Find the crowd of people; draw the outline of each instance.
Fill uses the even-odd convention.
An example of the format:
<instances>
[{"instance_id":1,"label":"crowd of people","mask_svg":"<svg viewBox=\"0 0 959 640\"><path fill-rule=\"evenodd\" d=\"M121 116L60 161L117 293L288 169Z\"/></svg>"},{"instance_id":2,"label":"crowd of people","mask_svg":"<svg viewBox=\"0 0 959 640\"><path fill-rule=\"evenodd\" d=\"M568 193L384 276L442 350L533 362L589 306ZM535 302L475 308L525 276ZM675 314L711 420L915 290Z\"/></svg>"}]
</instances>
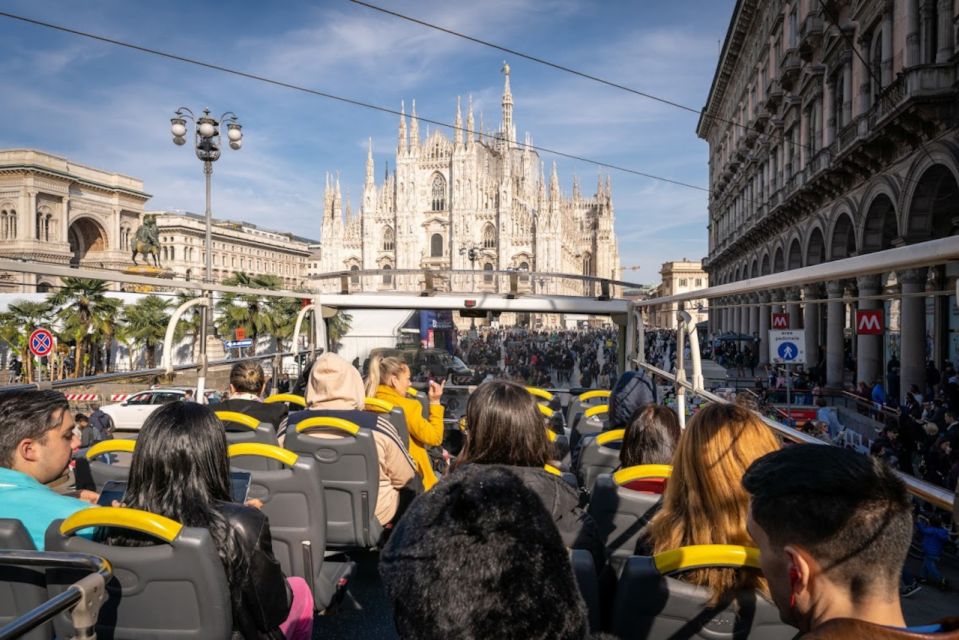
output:
<instances>
[{"instance_id":1,"label":"crowd of people","mask_svg":"<svg viewBox=\"0 0 959 640\"><path fill-rule=\"evenodd\" d=\"M585 605L572 575L568 549L588 550L606 599L614 584L604 539L588 511L589 488L577 488L551 469L565 464L549 436L536 399L518 382L494 377L471 393L458 431L464 444L454 457L444 450L444 385L431 380L424 405L407 395L411 371L401 359L375 357L365 382L356 368L329 352L312 363L304 377L306 409L295 411L261 402L267 380L256 363L238 363L230 373L230 399L220 406L174 401L150 415L139 434L121 506L136 508L209 530L226 573L236 638L310 638L314 606L310 588L302 579L284 575L270 545L270 524L255 500L241 505L230 500L226 431L213 412L221 407L251 415L274 427L279 443L300 423L315 416L343 418L372 433L380 473L375 516L384 529L379 570L390 601L396 630L402 638L494 637L571 638L602 637L588 623ZM919 578L947 587L938 565L949 539L943 512L926 511L917 525L906 487L882 458L822 445L787 445L750 409L735 403L710 403L700 408L681 431L675 412L655 402L655 388L634 371L615 377L615 336L602 330L581 334L543 334L520 341L493 331L462 346L465 354L499 367L524 383L564 374L568 354L588 385L611 388L608 429L624 429L620 465L671 464L672 471L658 504L648 512L635 553L647 555L696 544L727 544L759 547L761 569L721 567L688 570L677 578L707 590L706 606L724 608L740 593L755 593L772 602L800 637L959 638L959 619L945 619L925 628L907 627L900 604L903 568L914 533L920 537L925 555ZM40 550L49 524L90 506L99 497L85 490L69 496L51 489L63 476L83 434L63 395L52 391L22 391L0 395L0 517L20 519ZM138 546L157 543L146 535L116 528L95 530L94 539L111 545ZM390 402L402 411L408 432L405 436L383 415L364 410L367 396ZM675 346L666 334L654 337L648 356L666 357ZM942 414L946 445L959 428L948 408ZM304 432L315 438L349 437L319 428Z\"/></svg>"}]
</instances>

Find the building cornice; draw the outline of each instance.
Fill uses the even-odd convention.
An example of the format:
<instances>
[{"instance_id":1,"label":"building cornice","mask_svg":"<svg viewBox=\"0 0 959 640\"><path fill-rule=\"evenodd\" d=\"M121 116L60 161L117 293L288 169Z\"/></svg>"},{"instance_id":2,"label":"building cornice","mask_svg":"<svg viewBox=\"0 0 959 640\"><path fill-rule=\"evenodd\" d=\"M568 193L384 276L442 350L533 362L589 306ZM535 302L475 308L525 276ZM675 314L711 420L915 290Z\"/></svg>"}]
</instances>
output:
<instances>
[{"instance_id":1,"label":"building cornice","mask_svg":"<svg viewBox=\"0 0 959 640\"><path fill-rule=\"evenodd\" d=\"M697 135L705 140L713 121L718 115L729 81L736 69L738 59L743 47L749 29L755 16L757 0L737 0L730 22L707 99L697 125Z\"/></svg>"}]
</instances>

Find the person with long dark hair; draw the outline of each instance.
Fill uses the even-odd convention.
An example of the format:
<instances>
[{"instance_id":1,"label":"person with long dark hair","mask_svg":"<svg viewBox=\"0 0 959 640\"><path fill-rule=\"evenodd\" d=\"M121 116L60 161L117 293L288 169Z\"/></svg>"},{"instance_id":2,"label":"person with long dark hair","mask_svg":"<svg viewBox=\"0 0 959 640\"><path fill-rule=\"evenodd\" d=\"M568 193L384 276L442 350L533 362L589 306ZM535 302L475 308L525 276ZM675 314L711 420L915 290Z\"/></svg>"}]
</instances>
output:
<instances>
[{"instance_id":1,"label":"person with long dark hair","mask_svg":"<svg viewBox=\"0 0 959 640\"><path fill-rule=\"evenodd\" d=\"M650 464L670 464L681 432L678 416L674 410L663 405L648 404L626 426L620 451L620 461L623 468L632 466Z\"/></svg>"},{"instance_id":2,"label":"person with long dark hair","mask_svg":"<svg viewBox=\"0 0 959 640\"><path fill-rule=\"evenodd\" d=\"M159 514L190 527L201 527L209 530L225 570L230 590L234 629L233 638L256 639L311 638L314 605L310 588L302 578L286 579L272 551L268 519L256 508L231 502L230 473L224 429L210 408L194 402L174 402L163 406L146 420L139 434L131 465L123 506ZM152 537L133 531L108 528L97 531L97 539L109 544L127 546L146 546L156 542Z\"/></svg>"}]
</instances>

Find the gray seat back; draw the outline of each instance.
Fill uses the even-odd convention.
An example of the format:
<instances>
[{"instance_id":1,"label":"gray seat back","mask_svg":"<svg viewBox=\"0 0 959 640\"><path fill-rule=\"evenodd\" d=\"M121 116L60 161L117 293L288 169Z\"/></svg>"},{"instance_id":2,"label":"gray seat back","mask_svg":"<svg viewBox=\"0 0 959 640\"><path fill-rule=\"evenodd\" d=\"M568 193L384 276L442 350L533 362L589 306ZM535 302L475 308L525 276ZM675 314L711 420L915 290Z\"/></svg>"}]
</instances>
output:
<instances>
[{"instance_id":1,"label":"gray seat back","mask_svg":"<svg viewBox=\"0 0 959 640\"><path fill-rule=\"evenodd\" d=\"M338 427L324 420L345 420L334 415L365 412L305 411L292 414L284 444L285 449L312 456L318 463L326 500L327 524L327 546L337 548L368 548L377 545L383 529L375 517L375 509L379 483L378 457L372 431L347 420L345 426ZM368 414L375 423L376 414Z\"/></svg>"},{"instance_id":2,"label":"gray seat back","mask_svg":"<svg viewBox=\"0 0 959 640\"><path fill-rule=\"evenodd\" d=\"M0 627L44 603L47 599L46 582L43 568L0 565ZM0 521L0 550L36 550L33 541L20 520L3 518ZM26 640L49 640L53 634L52 623L48 622L20 637Z\"/></svg>"},{"instance_id":3,"label":"gray seat back","mask_svg":"<svg viewBox=\"0 0 959 640\"><path fill-rule=\"evenodd\" d=\"M627 560L618 581L611 632L618 637L625 639L664 640L674 638L693 638L705 640L788 640L796 636L798 630L781 622L777 608L753 591L741 592L728 604L711 609L706 606L710 598L710 590L671 577L660 575L652 557L634 556Z\"/></svg>"},{"instance_id":4,"label":"gray seat back","mask_svg":"<svg viewBox=\"0 0 959 640\"><path fill-rule=\"evenodd\" d=\"M105 639L148 638L171 640L229 638L232 631L232 616L229 589L224 569L209 531L201 528L184 527L166 518L131 509L102 507L80 511L67 519L54 521L45 533L46 550L94 554L106 558L113 565L113 576L107 585L108 599L101 609L96 628L97 637ZM103 544L72 534L90 526L136 527L140 531L158 536L157 545L140 547L125 547ZM49 597L63 592L82 575L75 571L55 569L47 571L47 587ZM71 637L73 633L69 616L62 614L54 620L55 630L60 637Z\"/></svg>"},{"instance_id":5,"label":"gray seat back","mask_svg":"<svg viewBox=\"0 0 959 640\"><path fill-rule=\"evenodd\" d=\"M109 439L97 443L86 451L85 456L88 460L91 476L98 492L102 489L105 483L112 480L126 482L129 474L129 466L125 464L108 463L103 461L101 457L119 453L132 453L135 446L135 440L125 439Z\"/></svg>"},{"instance_id":6,"label":"gray seat back","mask_svg":"<svg viewBox=\"0 0 959 640\"><path fill-rule=\"evenodd\" d=\"M578 465L574 470L585 488L591 492L598 475L605 473L612 473L620 464L619 458L622 441L622 430L615 430L601 433L594 436L584 438L580 453L577 459Z\"/></svg>"},{"instance_id":7,"label":"gray seat back","mask_svg":"<svg viewBox=\"0 0 959 640\"><path fill-rule=\"evenodd\" d=\"M217 415L224 424L226 438L228 445L246 443L254 443L278 446L278 440L273 425L269 423L264 423L251 416L233 411L216 411ZM231 458L231 464L239 469L251 471L255 470L280 469L283 464L274 459L261 456L249 456Z\"/></svg>"},{"instance_id":8,"label":"gray seat back","mask_svg":"<svg viewBox=\"0 0 959 640\"><path fill-rule=\"evenodd\" d=\"M231 460L249 460L256 457L268 458L280 466L274 469L252 469L245 467L252 475L249 497L263 501L262 512L269 518L273 552L285 575L301 577L313 588L315 608L322 610L329 606L340 588L339 581L352 573L352 565L346 574L324 566L327 521L324 491L317 459L274 446L260 447L232 447L230 452ZM240 451L253 455L234 455Z\"/></svg>"},{"instance_id":9,"label":"gray seat back","mask_svg":"<svg viewBox=\"0 0 959 640\"><path fill-rule=\"evenodd\" d=\"M636 491L619 486L614 480L612 474L602 474L597 477L590 500L588 511L595 521L600 534L610 555L610 562L618 569L628 557L634 554L642 530L651 514L651 510L661 501L661 494Z\"/></svg>"},{"instance_id":10,"label":"gray seat back","mask_svg":"<svg viewBox=\"0 0 959 640\"><path fill-rule=\"evenodd\" d=\"M605 404L608 402L608 393L594 393L587 391L587 392L571 398L567 406L566 417L565 421L568 428L573 428L582 417L585 410L594 406ZM584 395L587 399L582 399Z\"/></svg>"},{"instance_id":11,"label":"gray seat back","mask_svg":"<svg viewBox=\"0 0 959 640\"><path fill-rule=\"evenodd\" d=\"M410 443L409 432L405 416L402 409L398 407L394 407L387 416L390 422L396 430L405 446L408 448Z\"/></svg>"},{"instance_id":12,"label":"gray seat back","mask_svg":"<svg viewBox=\"0 0 959 640\"><path fill-rule=\"evenodd\" d=\"M601 630L601 615L598 577L592 554L586 549L570 549L570 561L577 586L587 609L590 631L597 632Z\"/></svg>"}]
</instances>

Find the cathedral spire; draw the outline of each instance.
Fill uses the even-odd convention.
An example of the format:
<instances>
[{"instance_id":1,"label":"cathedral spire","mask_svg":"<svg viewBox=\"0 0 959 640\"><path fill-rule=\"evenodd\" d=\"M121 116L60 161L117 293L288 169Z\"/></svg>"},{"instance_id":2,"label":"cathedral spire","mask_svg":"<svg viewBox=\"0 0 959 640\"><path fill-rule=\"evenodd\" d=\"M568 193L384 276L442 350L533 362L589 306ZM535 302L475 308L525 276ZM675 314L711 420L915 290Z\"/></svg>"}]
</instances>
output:
<instances>
[{"instance_id":1,"label":"cathedral spire","mask_svg":"<svg viewBox=\"0 0 959 640\"><path fill-rule=\"evenodd\" d=\"M558 202L560 193L559 182L556 162L553 160L550 182L550 199Z\"/></svg>"},{"instance_id":2,"label":"cathedral spire","mask_svg":"<svg viewBox=\"0 0 959 640\"><path fill-rule=\"evenodd\" d=\"M374 182L374 169L373 150L372 139L370 136L368 143L368 152L366 164L366 184L369 188Z\"/></svg>"},{"instance_id":3,"label":"cathedral spire","mask_svg":"<svg viewBox=\"0 0 959 640\"><path fill-rule=\"evenodd\" d=\"M455 127L454 135L455 145L458 147L463 143L463 130L461 110L461 103L460 96L457 96L457 101L455 121L454 125Z\"/></svg>"},{"instance_id":4,"label":"cathedral spire","mask_svg":"<svg viewBox=\"0 0 959 640\"><path fill-rule=\"evenodd\" d=\"M515 143L515 135L513 127L512 118L513 101L510 88L510 65L504 60L502 71L505 77L504 84L504 91L502 101L502 115L501 132L504 139L511 143Z\"/></svg>"},{"instance_id":5,"label":"cathedral spire","mask_svg":"<svg viewBox=\"0 0 959 640\"><path fill-rule=\"evenodd\" d=\"M419 137L419 123L416 112L416 102L414 98L412 102L410 129L410 149L413 150L418 148L420 140Z\"/></svg>"},{"instance_id":6,"label":"cathedral spire","mask_svg":"<svg viewBox=\"0 0 959 640\"><path fill-rule=\"evenodd\" d=\"M398 152L402 154L406 152L408 145L407 131L406 122L405 105L404 101L401 101L401 113L398 134Z\"/></svg>"},{"instance_id":7,"label":"cathedral spire","mask_svg":"<svg viewBox=\"0 0 959 640\"><path fill-rule=\"evenodd\" d=\"M580 199L580 185L578 175L574 174L573 179L572 194L572 198L574 202L578 202Z\"/></svg>"},{"instance_id":8,"label":"cathedral spire","mask_svg":"<svg viewBox=\"0 0 959 640\"><path fill-rule=\"evenodd\" d=\"M468 98L467 131L467 147L471 146L476 137L472 98L471 93Z\"/></svg>"},{"instance_id":9,"label":"cathedral spire","mask_svg":"<svg viewBox=\"0 0 959 640\"><path fill-rule=\"evenodd\" d=\"M541 208L546 200L546 193L545 186L546 182L545 177L545 167L543 162L541 160L540 165L541 172L539 186L539 196L540 206Z\"/></svg>"}]
</instances>

